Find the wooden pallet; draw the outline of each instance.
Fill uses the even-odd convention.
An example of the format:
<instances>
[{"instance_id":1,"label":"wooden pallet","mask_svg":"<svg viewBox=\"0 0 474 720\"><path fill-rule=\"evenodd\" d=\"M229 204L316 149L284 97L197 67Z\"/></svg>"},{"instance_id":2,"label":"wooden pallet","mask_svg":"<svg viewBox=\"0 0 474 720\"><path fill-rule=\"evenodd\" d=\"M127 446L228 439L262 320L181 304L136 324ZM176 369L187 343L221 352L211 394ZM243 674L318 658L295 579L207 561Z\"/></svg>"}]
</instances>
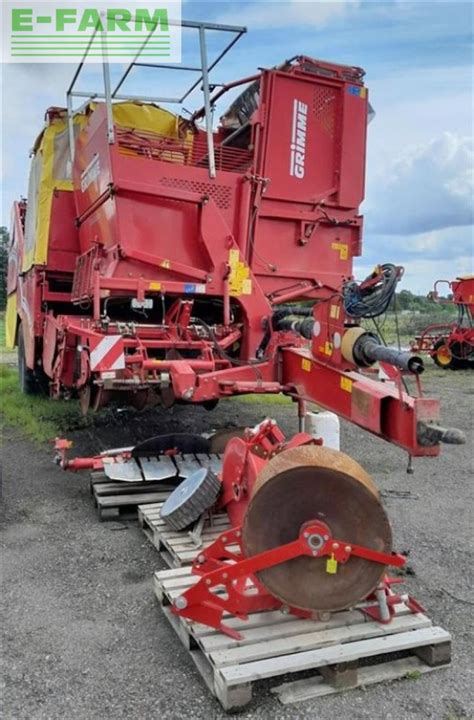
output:
<instances>
[{"instance_id":1,"label":"wooden pallet","mask_svg":"<svg viewBox=\"0 0 474 720\"><path fill-rule=\"evenodd\" d=\"M395 618L387 625L374 622L357 609L335 613L327 622L304 620L274 611L251 614L247 622L228 616L226 623L242 633L243 639L238 641L208 627L179 618L171 613L170 602L197 581L199 577L191 575L189 566L156 572L154 579L155 593L165 615L189 653L206 684L226 711L247 705L251 701L254 684L258 680L279 678L284 675L316 670L316 676L285 683L272 689L284 703L311 698L390 679L413 677L449 663L451 655L451 639L449 633L433 624L425 614L412 614L404 604L397 605ZM400 659L398 655L402 651L410 655ZM367 658L376 664L363 666Z\"/></svg>"},{"instance_id":2,"label":"wooden pallet","mask_svg":"<svg viewBox=\"0 0 474 720\"><path fill-rule=\"evenodd\" d=\"M137 507L139 523L147 537L158 551L163 560L171 567L177 567L189 565L193 562L200 549L209 546L223 531L230 529L230 523L226 512L221 512L213 515L205 520L201 537L202 544L196 544L191 535L185 531L173 531L160 516L160 510L163 505L164 501Z\"/></svg>"},{"instance_id":3,"label":"wooden pallet","mask_svg":"<svg viewBox=\"0 0 474 720\"><path fill-rule=\"evenodd\" d=\"M150 481L146 482L111 482L103 472L92 472L90 488L94 501L97 508L100 520L115 520L120 519L124 520L137 519L137 506L151 503L164 502L174 487L166 483Z\"/></svg>"}]
</instances>

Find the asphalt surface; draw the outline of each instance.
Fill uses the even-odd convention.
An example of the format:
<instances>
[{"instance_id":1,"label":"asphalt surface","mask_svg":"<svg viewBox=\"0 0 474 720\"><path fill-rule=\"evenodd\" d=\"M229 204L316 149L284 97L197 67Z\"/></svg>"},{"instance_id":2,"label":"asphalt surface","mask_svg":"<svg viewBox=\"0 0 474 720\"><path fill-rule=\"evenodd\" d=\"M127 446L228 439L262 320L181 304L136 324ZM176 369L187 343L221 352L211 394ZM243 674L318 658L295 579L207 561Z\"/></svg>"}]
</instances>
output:
<instances>
[{"instance_id":1,"label":"asphalt surface","mask_svg":"<svg viewBox=\"0 0 474 720\"><path fill-rule=\"evenodd\" d=\"M136 524L121 522L99 523L89 493L87 474L66 474L52 464L52 448L38 447L23 438L19 430L4 429L3 526L1 537L2 559L2 676L3 716L8 720L71 720L215 718L225 717L155 602L151 585L152 573L163 564ZM398 681L285 707L269 692L270 682L257 684L252 703L241 718L316 718L320 720L372 719L403 720L431 718L449 720L474 717L474 688L472 664L473 599L471 593L473 556L472 529L472 403L474 396L474 372L434 372L427 378L427 390L442 399L444 424L456 425L469 434L468 445L444 448L440 459L415 459L415 475L406 475L406 458L402 452L352 426L342 426L342 449L354 456L374 477L382 490L410 491L408 497L389 496L385 501L394 531L396 549L409 550L414 575L407 577L406 589L424 604L435 622L451 632L453 639L453 665L415 680ZM275 416L287 433L296 431L295 409L289 406L222 402L211 414L199 408L177 408L167 413L115 413L107 424L75 435L77 452L95 451L161 432L176 430L204 431L232 424L253 424L266 415Z\"/></svg>"}]
</instances>

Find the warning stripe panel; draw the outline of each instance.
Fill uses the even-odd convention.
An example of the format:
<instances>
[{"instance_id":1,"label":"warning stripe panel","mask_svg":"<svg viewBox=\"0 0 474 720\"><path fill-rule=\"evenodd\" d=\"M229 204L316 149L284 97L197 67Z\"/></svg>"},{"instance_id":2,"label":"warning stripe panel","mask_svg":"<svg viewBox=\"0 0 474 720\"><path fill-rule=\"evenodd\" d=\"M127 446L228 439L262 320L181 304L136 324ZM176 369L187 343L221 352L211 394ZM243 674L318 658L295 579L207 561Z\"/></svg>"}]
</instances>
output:
<instances>
[{"instance_id":1,"label":"warning stripe panel","mask_svg":"<svg viewBox=\"0 0 474 720\"><path fill-rule=\"evenodd\" d=\"M123 339L121 335L110 335L104 337L97 341L92 339L90 345L91 349L90 356L91 371L100 372L115 370L121 370L125 368L125 356L124 352Z\"/></svg>"}]
</instances>

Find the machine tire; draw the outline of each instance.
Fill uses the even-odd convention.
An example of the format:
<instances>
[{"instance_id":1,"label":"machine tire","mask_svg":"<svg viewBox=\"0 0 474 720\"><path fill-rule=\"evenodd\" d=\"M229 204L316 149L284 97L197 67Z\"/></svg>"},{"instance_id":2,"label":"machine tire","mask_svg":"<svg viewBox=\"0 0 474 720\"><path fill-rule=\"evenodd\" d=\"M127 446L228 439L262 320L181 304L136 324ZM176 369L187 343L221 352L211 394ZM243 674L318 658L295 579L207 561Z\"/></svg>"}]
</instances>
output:
<instances>
[{"instance_id":1,"label":"machine tire","mask_svg":"<svg viewBox=\"0 0 474 720\"><path fill-rule=\"evenodd\" d=\"M217 476L208 468L203 467L193 473L180 484L169 496L160 511L160 516L169 526L178 531L190 526L194 522L198 520L203 513L214 505L222 486Z\"/></svg>"},{"instance_id":2,"label":"machine tire","mask_svg":"<svg viewBox=\"0 0 474 720\"><path fill-rule=\"evenodd\" d=\"M34 370L31 370L26 364L24 340L22 329L20 325L18 333L18 360L19 382L22 393L29 395L37 395L40 391L40 387L37 381Z\"/></svg>"},{"instance_id":3,"label":"machine tire","mask_svg":"<svg viewBox=\"0 0 474 720\"><path fill-rule=\"evenodd\" d=\"M440 338L435 344L433 349L434 353L433 355L433 359L436 365L442 369L446 370L448 369L452 369L456 366L455 359L452 354L445 338Z\"/></svg>"}]
</instances>

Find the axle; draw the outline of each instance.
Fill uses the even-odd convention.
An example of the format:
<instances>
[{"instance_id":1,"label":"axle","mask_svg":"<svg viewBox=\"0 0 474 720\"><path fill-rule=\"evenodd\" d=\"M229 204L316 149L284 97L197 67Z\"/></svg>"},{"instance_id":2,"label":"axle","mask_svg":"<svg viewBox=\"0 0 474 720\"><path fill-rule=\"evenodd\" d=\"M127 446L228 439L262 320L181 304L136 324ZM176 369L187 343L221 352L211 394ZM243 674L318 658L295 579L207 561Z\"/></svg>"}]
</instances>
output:
<instances>
[{"instance_id":1,"label":"axle","mask_svg":"<svg viewBox=\"0 0 474 720\"><path fill-rule=\"evenodd\" d=\"M418 375L424 371L424 367L423 360L419 357L414 355L410 352L401 351L395 348L387 347L381 344L376 336L371 333L363 333L355 343L352 352L357 365L362 367L371 365L379 361L386 362L398 368L403 371Z\"/></svg>"}]
</instances>

